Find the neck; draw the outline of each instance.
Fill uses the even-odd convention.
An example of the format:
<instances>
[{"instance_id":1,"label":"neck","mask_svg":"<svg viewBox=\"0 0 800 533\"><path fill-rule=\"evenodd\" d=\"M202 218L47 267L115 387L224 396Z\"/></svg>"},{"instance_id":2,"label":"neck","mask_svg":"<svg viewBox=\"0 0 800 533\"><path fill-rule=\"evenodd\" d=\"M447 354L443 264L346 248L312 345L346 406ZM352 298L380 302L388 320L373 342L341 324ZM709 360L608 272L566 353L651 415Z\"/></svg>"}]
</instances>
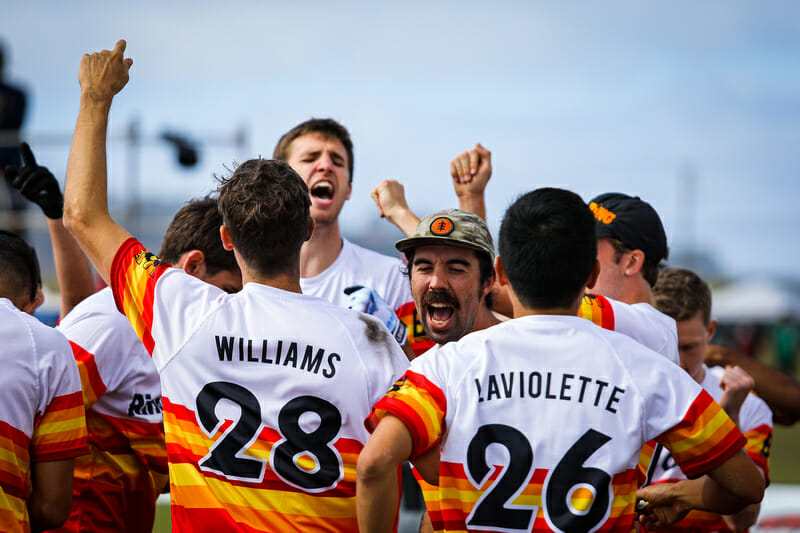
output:
<instances>
[{"instance_id":1,"label":"neck","mask_svg":"<svg viewBox=\"0 0 800 533\"><path fill-rule=\"evenodd\" d=\"M577 316L584 293L581 291L571 304L565 307L528 307L522 304L514 293L513 289L509 291L511 298L514 314L514 318L525 316L540 315L554 315Z\"/></svg>"},{"instance_id":2,"label":"neck","mask_svg":"<svg viewBox=\"0 0 800 533\"><path fill-rule=\"evenodd\" d=\"M479 331L488 328L501 322L483 302L479 308L478 312L473 323L472 331Z\"/></svg>"},{"instance_id":3,"label":"neck","mask_svg":"<svg viewBox=\"0 0 800 533\"><path fill-rule=\"evenodd\" d=\"M621 301L628 304L645 303L651 304L651 286L643 277L639 276L629 280L625 287Z\"/></svg>"},{"instance_id":4,"label":"neck","mask_svg":"<svg viewBox=\"0 0 800 533\"><path fill-rule=\"evenodd\" d=\"M331 224L327 225L317 225L310 239L303 244L300 255L300 276L304 278L309 278L314 277L320 274L330 267L337 258L342 248L342 239L337 220Z\"/></svg>"},{"instance_id":5,"label":"neck","mask_svg":"<svg viewBox=\"0 0 800 533\"><path fill-rule=\"evenodd\" d=\"M302 294L299 281L299 273L287 274L281 274L274 276L265 277L261 276L251 276L242 271L243 285L252 282L295 293Z\"/></svg>"}]
</instances>

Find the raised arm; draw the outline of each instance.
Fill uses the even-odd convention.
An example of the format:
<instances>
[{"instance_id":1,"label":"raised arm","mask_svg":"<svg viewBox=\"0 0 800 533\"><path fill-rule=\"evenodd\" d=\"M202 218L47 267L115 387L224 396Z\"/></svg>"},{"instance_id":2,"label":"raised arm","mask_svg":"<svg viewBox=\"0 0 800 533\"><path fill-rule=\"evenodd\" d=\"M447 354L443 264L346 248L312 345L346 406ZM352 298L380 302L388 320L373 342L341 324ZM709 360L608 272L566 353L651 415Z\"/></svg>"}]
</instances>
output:
<instances>
[{"instance_id":1,"label":"raised arm","mask_svg":"<svg viewBox=\"0 0 800 533\"><path fill-rule=\"evenodd\" d=\"M64 316L76 305L95 291L94 275L89 261L71 235L63 226L63 197L58 183L55 177L47 168L38 165L30 147L27 143L22 143L20 149L24 167L6 167L6 176L25 198L39 206L45 215L53 249L55 266L61 295L61 304L60 317Z\"/></svg>"},{"instance_id":2,"label":"raised arm","mask_svg":"<svg viewBox=\"0 0 800 533\"><path fill-rule=\"evenodd\" d=\"M130 235L111 218L108 208L107 193L106 142L108 118L112 99L126 84L132 60L122 58L127 42L120 40L113 51L104 50L98 53L84 55L81 61L79 73L81 96L79 112L70 152L65 190L64 211L64 225L73 235L105 281L110 284L111 265L115 254L121 245Z\"/></svg>"},{"instance_id":3,"label":"raised arm","mask_svg":"<svg viewBox=\"0 0 800 533\"><path fill-rule=\"evenodd\" d=\"M486 220L485 189L492 173L491 160L491 152L478 143L475 148L464 152L454 158L450 164L450 171L455 191L459 201L459 208L473 213Z\"/></svg>"},{"instance_id":4,"label":"raised arm","mask_svg":"<svg viewBox=\"0 0 800 533\"><path fill-rule=\"evenodd\" d=\"M709 344L706 351L705 363L711 366L718 366L737 365L749 374L755 381L754 390L758 396L766 402L772 410L775 423L786 425L791 425L800 420L800 383L796 380L775 368L723 346Z\"/></svg>"},{"instance_id":5,"label":"raised arm","mask_svg":"<svg viewBox=\"0 0 800 533\"><path fill-rule=\"evenodd\" d=\"M371 195L379 211L380 216L386 219L397 227L408 237L412 236L415 232L420 220L410 209L407 204L404 194L404 188L402 184L395 180L384 180L371 191Z\"/></svg>"}]
</instances>

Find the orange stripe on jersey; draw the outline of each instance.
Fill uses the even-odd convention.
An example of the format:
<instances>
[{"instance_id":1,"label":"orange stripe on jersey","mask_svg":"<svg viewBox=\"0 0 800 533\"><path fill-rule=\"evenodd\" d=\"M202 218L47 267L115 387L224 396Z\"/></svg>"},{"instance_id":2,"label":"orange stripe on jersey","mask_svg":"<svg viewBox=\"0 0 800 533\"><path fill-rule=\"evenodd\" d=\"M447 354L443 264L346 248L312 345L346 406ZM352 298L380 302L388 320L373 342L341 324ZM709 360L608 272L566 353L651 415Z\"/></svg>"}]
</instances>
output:
<instances>
[{"instance_id":1,"label":"orange stripe on jersey","mask_svg":"<svg viewBox=\"0 0 800 533\"><path fill-rule=\"evenodd\" d=\"M400 418L408 428L412 435L413 447L412 456L417 456L426 451L438 441L443 430L444 417L446 412L446 398L440 389L421 374L408 370L375 405L372 412L364 423L370 431L377 426L378 421L388 412Z\"/></svg>"},{"instance_id":2,"label":"orange stripe on jersey","mask_svg":"<svg viewBox=\"0 0 800 533\"><path fill-rule=\"evenodd\" d=\"M7 532L26 532L30 531L27 509L25 501L14 497L10 497L4 494L2 488L0 488L0 531Z\"/></svg>"},{"instance_id":3,"label":"orange stripe on jersey","mask_svg":"<svg viewBox=\"0 0 800 533\"><path fill-rule=\"evenodd\" d=\"M95 362L94 355L75 343L69 340L79 370L83 394L84 407L87 409L96 403L99 398L106 392L106 387L101 378Z\"/></svg>"},{"instance_id":4,"label":"orange stripe on jersey","mask_svg":"<svg viewBox=\"0 0 800 533\"><path fill-rule=\"evenodd\" d=\"M673 458L690 479L708 472L728 459L744 446L746 440L734 423L706 391L702 390L689 408L682 422L655 439L668 448Z\"/></svg>"},{"instance_id":5,"label":"orange stripe on jersey","mask_svg":"<svg viewBox=\"0 0 800 533\"><path fill-rule=\"evenodd\" d=\"M648 471L650 467L657 443L654 439L645 443L642 448L637 466L638 485L643 487L647 480Z\"/></svg>"},{"instance_id":6,"label":"orange stripe on jersey","mask_svg":"<svg viewBox=\"0 0 800 533\"><path fill-rule=\"evenodd\" d=\"M326 445L338 452L342 476L331 488L310 491L288 484L274 469L270 462L273 448L279 443L287 442L279 432L271 428L263 428L253 440L237 453L237 457L254 459L264 465L259 477L246 479L231 477L207 466L207 460L221 439L227 438L237 422L225 419L208 436L199 425L197 417L188 407L171 402L165 396L162 401L167 440L172 500L173 526L182 531L202 526L205 531L215 523L226 530L253 531L293 529L322 530L339 528L345 531L357 531L355 500L356 461L363 445L357 441L341 438ZM318 465L308 457L301 458L299 463L306 463L306 471L311 471Z\"/></svg>"},{"instance_id":7,"label":"orange stripe on jersey","mask_svg":"<svg viewBox=\"0 0 800 533\"><path fill-rule=\"evenodd\" d=\"M593 322L597 325L605 329L614 330L615 326L614 314L613 309L609 301L604 297L598 294L586 293L583 298L578 311L578 316L589 320Z\"/></svg>"},{"instance_id":8,"label":"orange stripe on jersey","mask_svg":"<svg viewBox=\"0 0 800 533\"><path fill-rule=\"evenodd\" d=\"M74 393L54 398L46 409L43 415L38 417L34 424L34 433L32 441L33 457L39 461L64 459L83 454L88 452L86 424L82 393L78 391Z\"/></svg>"},{"instance_id":9,"label":"orange stripe on jersey","mask_svg":"<svg viewBox=\"0 0 800 533\"><path fill-rule=\"evenodd\" d=\"M134 330L147 350L151 355L154 347L151 331L153 319L153 297L156 281L170 266L160 261L155 255L146 250L144 246L133 238L129 238L120 247L116 254L112 263L111 278L116 305L121 312L127 316Z\"/></svg>"},{"instance_id":10,"label":"orange stripe on jersey","mask_svg":"<svg viewBox=\"0 0 800 533\"><path fill-rule=\"evenodd\" d=\"M762 424L746 432L744 435L747 440L745 447L747 453L754 463L763 470L767 484L769 481L769 460L771 448L772 432L772 427L766 424Z\"/></svg>"},{"instance_id":11,"label":"orange stripe on jersey","mask_svg":"<svg viewBox=\"0 0 800 533\"><path fill-rule=\"evenodd\" d=\"M416 355L420 355L436 344L428 337L423 328L415 305L413 301L404 304L395 312L407 328L407 339Z\"/></svg>"}]
</instances>

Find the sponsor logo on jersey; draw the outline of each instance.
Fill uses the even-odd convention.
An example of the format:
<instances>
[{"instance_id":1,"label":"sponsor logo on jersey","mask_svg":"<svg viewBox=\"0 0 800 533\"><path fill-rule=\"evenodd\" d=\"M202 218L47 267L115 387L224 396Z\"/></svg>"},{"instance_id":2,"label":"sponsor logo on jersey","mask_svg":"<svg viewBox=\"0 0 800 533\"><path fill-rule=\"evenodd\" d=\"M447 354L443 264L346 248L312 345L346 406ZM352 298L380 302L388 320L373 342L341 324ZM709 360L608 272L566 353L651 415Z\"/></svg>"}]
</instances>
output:
<instances>
[{"instance_id":1,"label":"sponsor logo on jersey","mask_svg":"<svg viewBox=\"0 0 800 533\"><path fill-rule=\"evenodd\" d=\"M150 393L144 395L135 392L128 409L128 416L145 415L150 415L162 413L162 406L161 397L152 398Z\"/></svg>"},{"instance_id":2,"label":"sponsor logo on jersey","mask_svg":"<svg viewBox=\"0 0 800 533\"><path fill-rule=\"evenodd\" d=\"M159 260L157 256L147 250L142 250L134 256L134 261L144 269L150 277L154 277L154 273L158 266L165 264L163 261Z\"/></svg>"}]
</instances>

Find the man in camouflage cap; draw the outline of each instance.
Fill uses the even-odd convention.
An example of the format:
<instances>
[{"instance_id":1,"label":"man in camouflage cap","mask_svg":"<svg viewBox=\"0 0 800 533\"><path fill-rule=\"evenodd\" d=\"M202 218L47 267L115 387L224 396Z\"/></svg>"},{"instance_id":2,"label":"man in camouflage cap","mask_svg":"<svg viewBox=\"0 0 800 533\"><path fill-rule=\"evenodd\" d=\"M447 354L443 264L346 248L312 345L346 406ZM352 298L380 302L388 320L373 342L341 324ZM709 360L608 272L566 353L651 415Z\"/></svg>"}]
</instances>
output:
<instances>
[{"instance_id":1,"label":"man in camouflage cap","mask_svg":"<svg viewBox=\"0 0 800 533\"><path fill-rule=\"evenodd\" d=\"M457 209L447 209L422 218L413 236L396 242L396 248L407 256L412 295L424 330L432 341L442 344L459 339L470 332L486 328L499 322L491 311L491 293L495 280L494 264L495 253L491 235L484 221L474 214Z\"/></svg>"}]
</instances>

